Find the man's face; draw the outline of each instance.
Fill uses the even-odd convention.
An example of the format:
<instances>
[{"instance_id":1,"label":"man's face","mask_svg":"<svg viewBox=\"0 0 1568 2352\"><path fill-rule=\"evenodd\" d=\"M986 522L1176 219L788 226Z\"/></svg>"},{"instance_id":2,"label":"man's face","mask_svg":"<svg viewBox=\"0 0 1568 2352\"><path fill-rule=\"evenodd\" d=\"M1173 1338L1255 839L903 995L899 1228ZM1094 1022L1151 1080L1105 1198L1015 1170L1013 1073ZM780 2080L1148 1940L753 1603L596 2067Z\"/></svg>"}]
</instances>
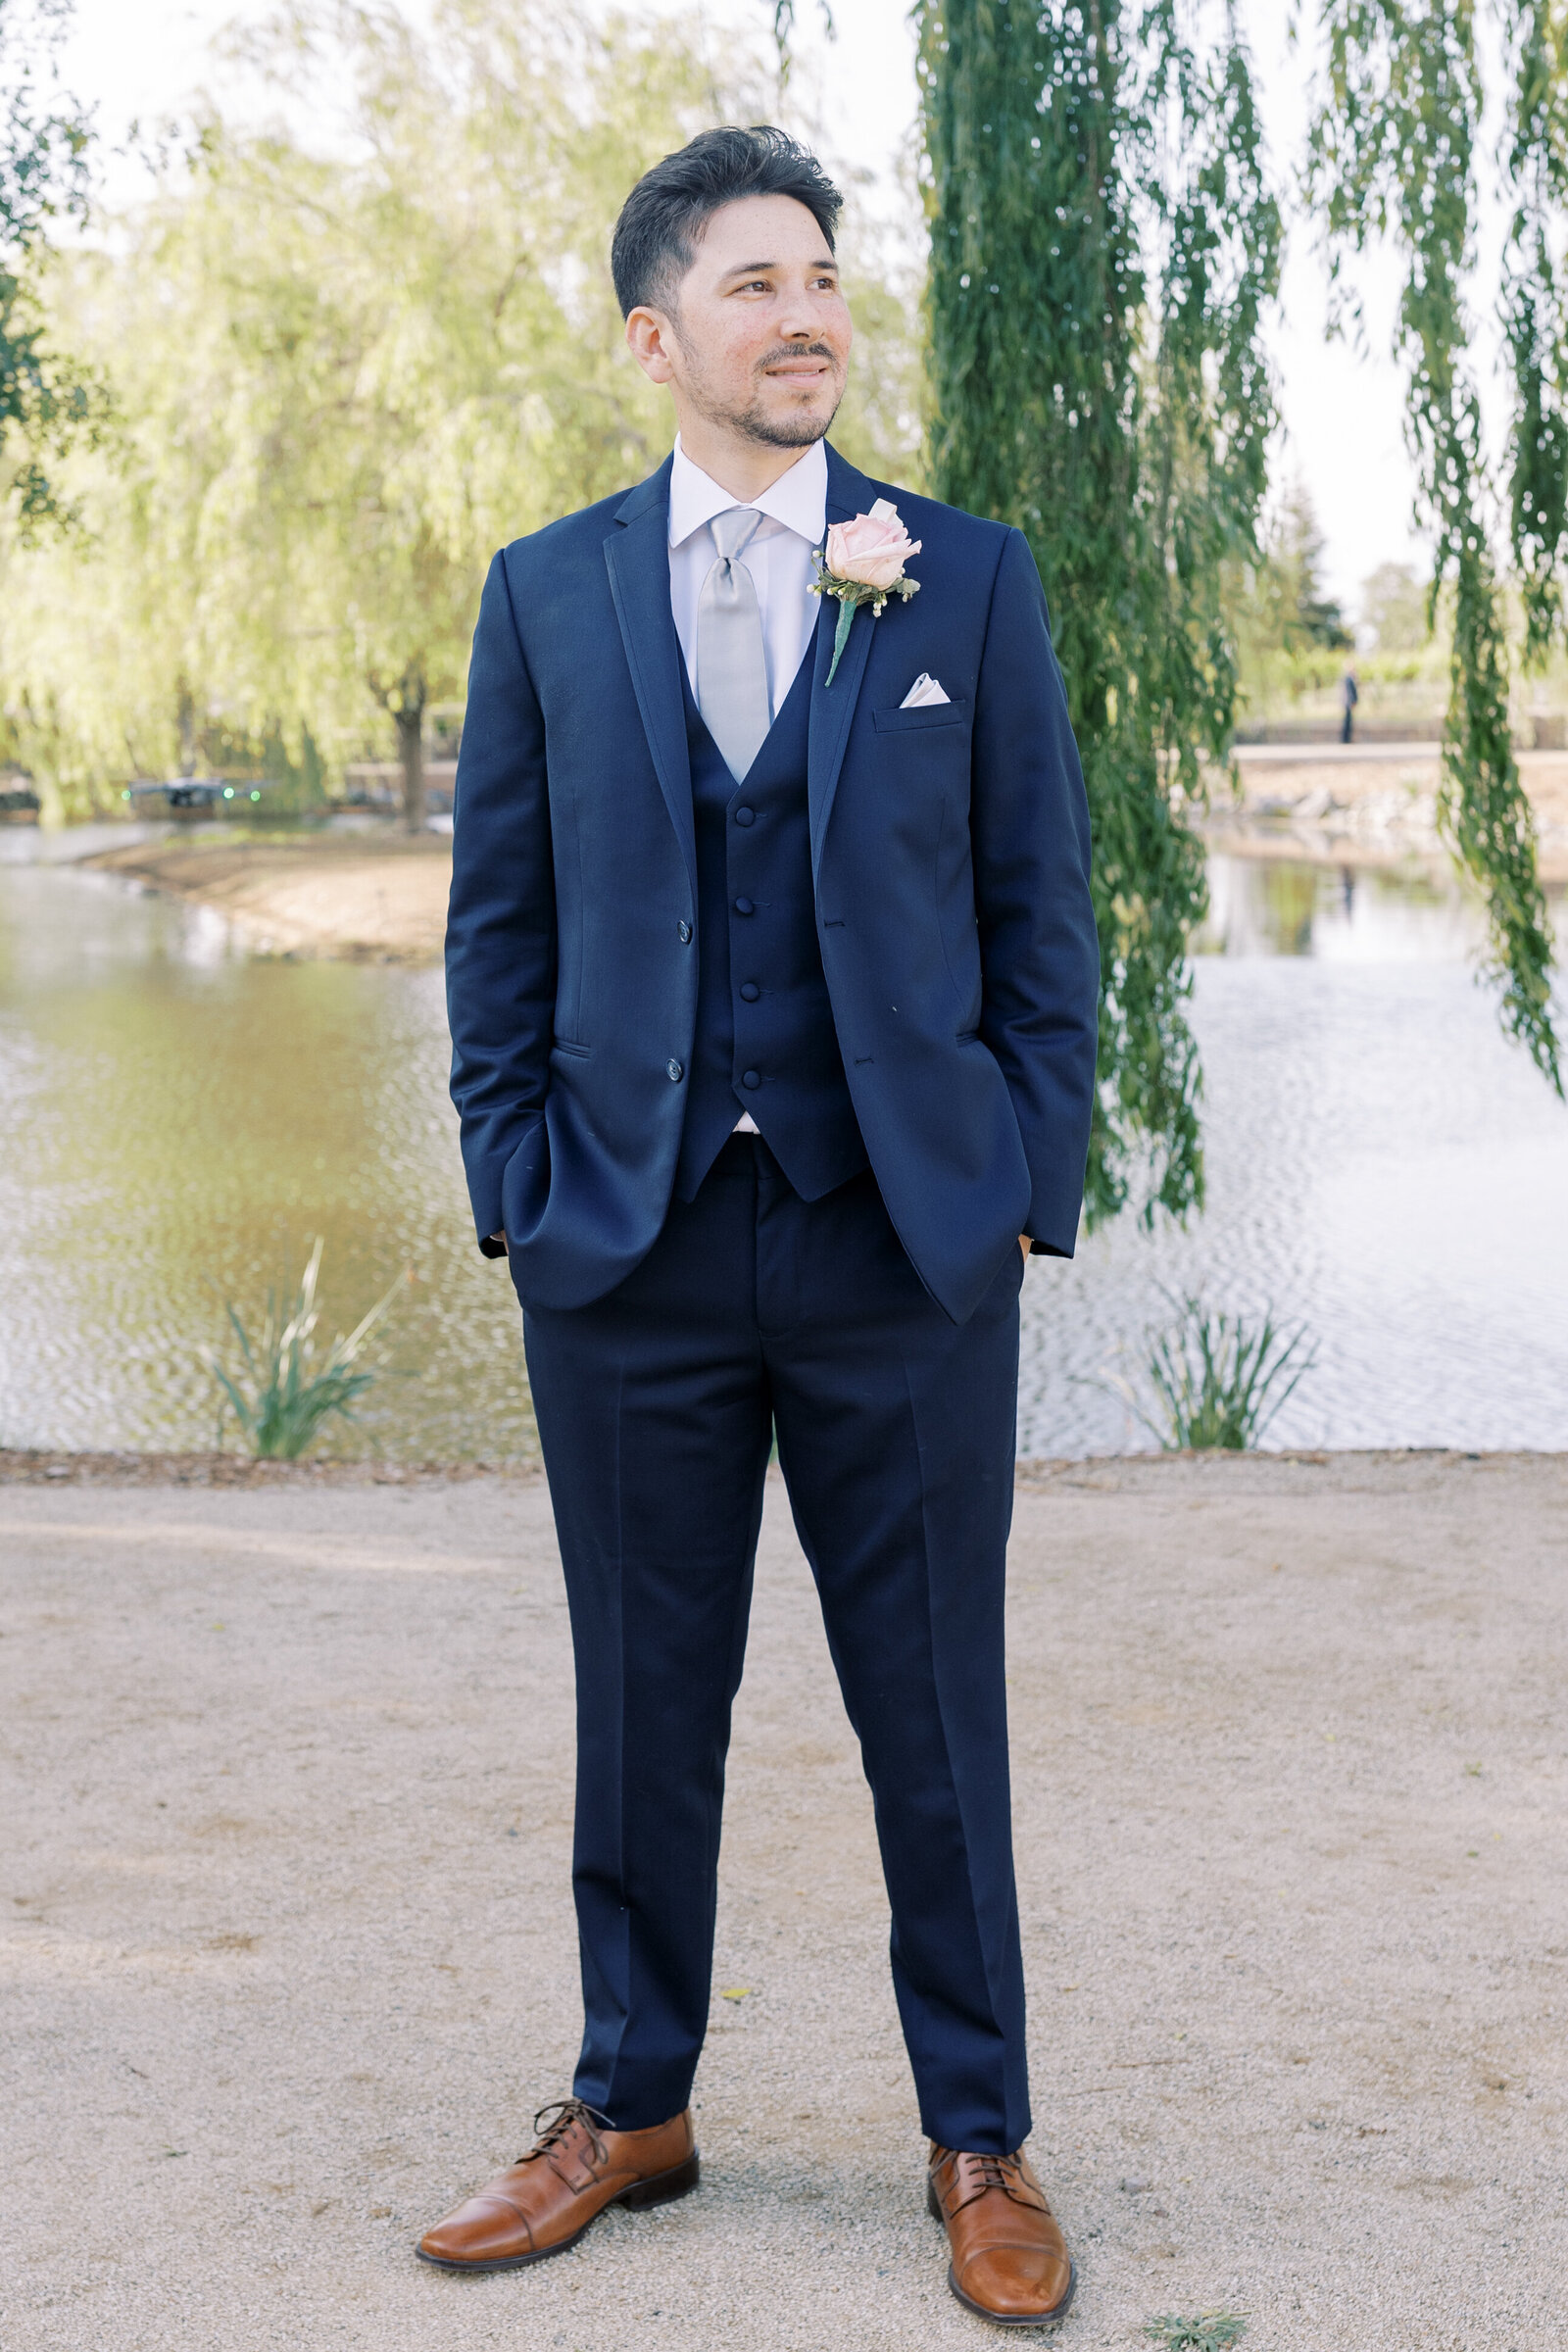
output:
<instances>
[{"instance_id":1,"label":"man's face","mask_svg":"<svg viewBox=\"0 0 1568 2352\"><path fill-rule=\"evenodd\" d=\"M653 380L670 383L679 409L755 442L777 448L806 448L825 435L843 395L853 329L833 258L810 211L790 197L766 196L737 200L711 215L670 311L640 308L627 318L627 337L633 351Z\"/></svg>"}]
</instances>

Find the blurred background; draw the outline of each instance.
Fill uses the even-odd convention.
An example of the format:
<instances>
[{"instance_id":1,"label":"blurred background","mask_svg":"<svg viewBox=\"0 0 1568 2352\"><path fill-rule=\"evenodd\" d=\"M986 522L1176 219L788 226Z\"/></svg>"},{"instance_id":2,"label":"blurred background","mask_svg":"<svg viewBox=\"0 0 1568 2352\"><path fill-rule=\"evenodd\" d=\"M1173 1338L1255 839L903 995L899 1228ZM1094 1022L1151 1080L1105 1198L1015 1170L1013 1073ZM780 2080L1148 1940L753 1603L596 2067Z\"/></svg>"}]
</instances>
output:
<instances>
[{"instance_id":1,"label":"blurred background","mask_svg":"<svg viewBox=\"0 0 1568 2352\"><path fill-rule=\"evenodd\" d=\"M1095 808L1107 994L1101 1126L1079 1256L1027 1273L1019 1451L1037 1457L1195 1443L1501 1448L1568 1446L1568 1152L1551 952L1568 881L1568 678L1559 592L1568 522L1567 350L1559 308L1568 60L1521 48L1522 11L1485 10L1475 50L1412 86L1389 28L1357 49L1350 8L1124 7L1098 52L1054 4L998 34L993 10L861 1L610 11L575 0L307 0L279 8L0 0L0 1447L271 1450L244 1415L271 1379L332 1377L331 1338L393 1296L339 1378L366 1375L346 1420L327 1396L301 1443L404 1461L528 1458L534 1436L511 1284L475 1252L449 1106L439 947L468 635L493 548L649 472L669 446L668 415L623 353L606 258L615 211L636 173L707 122L776 120L815 143L849 194L843 256L859 339L835 443L870 472L1021 523L1041 561ZM317 1241L319 1322L286 1332ZM1448 214L1420 195L1440 150Z\"/></svg>"}]
</instances>

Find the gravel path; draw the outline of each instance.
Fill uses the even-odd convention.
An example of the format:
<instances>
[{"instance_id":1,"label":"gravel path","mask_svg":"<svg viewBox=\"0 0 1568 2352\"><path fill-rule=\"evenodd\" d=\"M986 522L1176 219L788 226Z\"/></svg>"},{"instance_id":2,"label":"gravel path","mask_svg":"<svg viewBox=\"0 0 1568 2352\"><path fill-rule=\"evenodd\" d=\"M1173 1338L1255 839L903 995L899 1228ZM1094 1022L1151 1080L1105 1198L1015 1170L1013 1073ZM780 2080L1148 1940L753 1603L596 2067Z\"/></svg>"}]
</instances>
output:
<instances>
[{"instance_id":1,"label":"gravel path","mask_svg":"<svg viewBox=\"0 0 1568 2352\"><path fill-rule=\"evenodd\" d=\"M869 1814L781 1490L771 1491L732 1775L711 2038L699 2082L703 2191L660 2214L606 2217L577 2252L528 2273L466 2281L413 2263L416 2230L527 2138L529 2111L567 2087L577 2013L568 1889L571 1668L545 1492L536 1483L491 1478L400 1486L316 1482L234 1488L0 1484L0 1954L8 2027L0 2061L0 2340L10 2352L261 2352L271 2345L372 2352L901 2352L997 2341L946 2296L941 2235L922 2211L920 2142L893 2009ZM1568 1578L1568 1458L1340 1457L1077 1465L1021 1479L1014 1554L1011 1671L1021 1899L1033 1998L1036 2156L1082 2265L1065 2352L1136 2344L1150 2315L1224 2305L1251 2314L1247 2352L1556 2352L1568 2296L1564 1633Z\"/></svg>"}]
</instances>

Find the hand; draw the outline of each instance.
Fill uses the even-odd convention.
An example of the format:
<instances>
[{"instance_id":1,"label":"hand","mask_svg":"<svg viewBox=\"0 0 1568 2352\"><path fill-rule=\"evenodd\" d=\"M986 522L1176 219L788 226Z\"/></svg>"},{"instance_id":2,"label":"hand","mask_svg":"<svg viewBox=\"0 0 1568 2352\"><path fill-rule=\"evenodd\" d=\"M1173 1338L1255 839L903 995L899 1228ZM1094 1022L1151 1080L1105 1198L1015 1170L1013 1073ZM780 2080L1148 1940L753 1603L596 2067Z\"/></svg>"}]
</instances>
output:
<instances>
[{"instance_id":1,"label":"hand","mask_svg":"<svg viewBox=\"0 0 1568 2352\"><path fill-rule=\"evenodd\" d=\"M1031 1237L1022 1234L1019 1238L1021 1250L1026 1261L1031 1250Z\"/></svg>"},{"instance_id":2,"label":"hand","mask_svg":"<svg viewBox=\"0 0 1568 2352\"><path fill-rule=\"evenodd\" d=\"M489 1237L492 1242L501 1245L504 1252L507 1249L507 1238L504 1230Z\"/></svg>"}]
</instances>

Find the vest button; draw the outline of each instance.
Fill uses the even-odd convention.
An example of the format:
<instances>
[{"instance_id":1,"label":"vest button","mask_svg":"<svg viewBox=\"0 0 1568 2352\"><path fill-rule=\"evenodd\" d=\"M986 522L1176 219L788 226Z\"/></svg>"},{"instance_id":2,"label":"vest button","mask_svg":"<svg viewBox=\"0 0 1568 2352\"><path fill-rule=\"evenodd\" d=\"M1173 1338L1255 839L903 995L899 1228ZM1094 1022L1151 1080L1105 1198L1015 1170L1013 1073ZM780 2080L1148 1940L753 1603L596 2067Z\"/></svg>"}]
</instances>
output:
<instances>
[{"instance_id":1,"label":"vest button","mask_svg":"<svg viewBox=\"0 0 1568 2352\"><path fill-rule=\"evenodd\" d=\"M692 924L683 919L678 926L678 937L682 945L690 944L693 936Z\"/></svg>"},{"instance_id":2,"label":"vest button","mask_svg":"<svg viewBox=\"0 0 1568 2352\"><path fill-rule=\"evenodd\" d=\"M739 994L744 1002L753 1003L759 1001L761 992L758 984L749 981L740 985Z\"/></svg>"},{"instance_id":3,"label":"vest button","mask_svg":"<svg viewBox=\"0 0 1568 2352\"><path fill-rule=\"evenodd\" d=\"M749 1090L755 1090L760 1087L761 1081L760 1074L755 1070L748 1069L742 1075L742 1085Z\"/></svg>"},{"instance_id":4,"label":"vest button","mask_svg":"<svg viewBox=\"0 0 1568 2352\"><path fill-rule=\"evenodd\" d=\"M735 822L744 827L750 827L755 820L755 812L750 807L742 806L735 810Z\"/></svg>"},{"instance_id":5,"label":"vest button","mask_svg":"<svg viewBox=\"0 0 1568 2352\"><path fill-rule=\"evenodd\" d=\"M755 911L754 903L747 897L743 896L737 898L734 902L734 907L736 912L744 916L749 916Z\"/></svg>"},{"instance_id":6,"label":"vest button","mask_svg":"<svg viewBox=\"0 0 1568 2352\"><path fill-rule=\"evenodd\" d=\"M682 1064L677 1059L671 1058L666 1063L666 1074L671 1082L679 1082L683 1075Z\"/></svg>"}]
</instances>

